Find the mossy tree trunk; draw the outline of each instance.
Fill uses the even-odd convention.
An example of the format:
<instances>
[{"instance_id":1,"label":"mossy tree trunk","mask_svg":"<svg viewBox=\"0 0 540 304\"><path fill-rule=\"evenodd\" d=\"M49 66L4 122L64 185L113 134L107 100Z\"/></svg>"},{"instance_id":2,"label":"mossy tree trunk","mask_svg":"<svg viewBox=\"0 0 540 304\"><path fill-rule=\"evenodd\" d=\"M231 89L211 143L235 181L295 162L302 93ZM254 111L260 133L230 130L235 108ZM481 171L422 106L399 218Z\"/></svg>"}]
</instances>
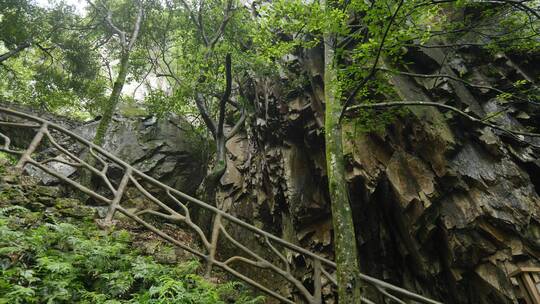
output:
<instances>
[{"instance_id":1,"label":"mossy tree trunk","mask_svg":"<svg viewBox=\"0 0 540 304\"><path fill-rule=\"evenodd\" d=\"M142 0L137 0L132 3L138 7L136 16L130 34L120 28L113 22L112 11L103 6L97 6L88 0L91 8L96 9L98 14L103 14L103 21L105 26L110 30L110 34L115 36L119 39L120 53L120 60L118 74L114 82L111 93L107 101L102 107L101 112L102 116L98 125L96 132L94 136L93 143L99 146L102 146L108 129L111 123L114 112L119 102L123 88L125 84L129 70L129 64L130 54L133 49L138 38L144 13ZM92 173L88 170L81 171L81 184L90 188L92 181ZM94 166L97 160L88 153L86 159L89 165ZM83 194L81 200L86 200L87 196Z\"/></svg>"},{"instance_id":2,"label":"mossy tree trunk","mask_svg":"<svg viewBox=\"0 0 540 304\"><path fill-rule=\"evenodd\" d=\"M99 146L103 145L106 133L110 126L114 112L119 102L122 90L126 80L129 68L129 52L124 51L122 54L119 67L119 72L113 86L113 89L107 103L103 106L102 115L93 140L93 143ZM92 185L92 172L84 170L81 174L81 181L82 185L89 187ZM88 153L86 160L90 166L96 166L97 160ZM80 198L83 202L89 197L85 194L81 194Z\"/></svg>"},{"instance_id":3,"label":"mossy tree trunk","mask_svg":"<svg viewBox=\"0 0 540 304\"><path fill-rule=\"evenodd\" d=\"M102 112L102 117L98 126L93 142L97 145L102 146L106 132L111 122L115 110L118 104L127 76L129 68L129 60L130 54L133 49L138 38L144 13L142 0L137 0L132 3L138 7L137 14L133 24L132 30L130 34L120 28L114 23L112 18L113 12L105 7L100 7L98 12L103 15L104 25L110 30L110 34L117 36L121 50L120 62L119 67L119 71L113 86L111 94L107 102L103 107ZM92 8L97 8L98 6L89 2ZM100 11L105 8L104 12Z\"/></svg>"},{"instance_id":4,"label":"mossy tree trunk","mask_svg":"<svg viewBox=\"0 0 540 304\"><path fill-rule=\"evenodd\" d=\"M112 117L120 99L121 93L126 80L129 68L129 51L123 51L120 62L119 72L113 86L113 89L109 98L103 108L102 117L97 128L95 136L93 141L96 145L100 146L102 145L107 131L112 121Z\"/></svg>"},{"instance_id":5,"label":"mossy tree trunk","mask_svg":"<svg viewBox=\"0 0 540 304\"><path fill-rule=\"evenodd\" d=\"M335 35L327 32L324 36L324 58L325 66L324 73L325 111L325 137L327 172L331 204L334 235L334 242L337 268L338 290L339 304L360 303L360 275L355 233L345 174L342 140L342 128L340 122L340 116L342 107L340 101L340 90L337 75L335 48ZM330 9L328 1L323 1L326 10Z\"/></svg>"}]
</instances>

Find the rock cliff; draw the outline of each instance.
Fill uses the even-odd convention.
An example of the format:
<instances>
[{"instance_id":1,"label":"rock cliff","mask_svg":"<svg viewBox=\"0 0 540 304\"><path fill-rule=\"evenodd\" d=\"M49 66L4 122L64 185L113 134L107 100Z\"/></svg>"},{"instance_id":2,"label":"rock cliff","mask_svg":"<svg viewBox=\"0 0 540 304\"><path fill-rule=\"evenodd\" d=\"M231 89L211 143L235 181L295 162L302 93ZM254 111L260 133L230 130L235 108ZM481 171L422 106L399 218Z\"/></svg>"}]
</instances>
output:
<instances>
[{"instance_id":1,"label":"rock cliff","mask_svg":"<svg viewBox=\"0 0 540 304\"><path fill-rule=\"evenodd\" d=\"M503 132L480 126L453 114L434 108L410 107L388 116L372 114L372 120L386 120L386 126L375 131L365 131L354 116L346 123L345 132L349 187L357 231L362 272L451 303L517 303L516 282L508 276L519 266L538 266L540 254L540 163L538 159L538 138L508 136ZM315 49L289 61L289 71L279 79L256 79L257 102L246 133L230 140L227 145L230 152L227 170L221 181L222 190L219 196L224 206L233 213L289 240L328 256L332 256L332 227L325 171L322 113L323 104L321 51ZM459 75L476 86L446 78L399 75L390 77L389 82L403 100L431 101L449 104L479 117L496 113L496 121L510 127L537 130L540 108L536 102L506 103L497 91L509 89L517 80L528 80L530 86L538 79L538 69L531 65L534 55L528 58L514 54L487 54L476 48L464 47L455 51L411 50L407 53L409 65L401 68L408 73ZM303 87L290 89L290 83L300 77L306 77ZM299 271L307 266L296 260Z\"/></svg>"}]
</instances>

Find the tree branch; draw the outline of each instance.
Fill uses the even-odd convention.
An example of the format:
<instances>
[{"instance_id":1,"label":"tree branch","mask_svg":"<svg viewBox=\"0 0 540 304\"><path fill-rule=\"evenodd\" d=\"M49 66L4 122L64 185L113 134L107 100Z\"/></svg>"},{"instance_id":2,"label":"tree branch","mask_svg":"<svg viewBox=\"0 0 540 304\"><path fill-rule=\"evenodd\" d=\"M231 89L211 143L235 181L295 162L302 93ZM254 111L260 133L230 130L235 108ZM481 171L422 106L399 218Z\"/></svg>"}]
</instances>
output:
<instances>
[{"instance_id":1,"label":"tree branch","mask_svg":"<svg viewBox=\"0 0 540 304\"><path fill-rule=\"evenodd\" d=\"M123 48L127 48L126 35L126 33L118 28L119 27L116 27L112 21L112 13L111 11L107 9L107 14L105 18L105 20L110 29L119 36L121 44Z\"/></svg>"},{"instance_id":2,"label":"tree branch","mask_svg":"<svg viewBox=\"0 0 540 304\"><path fill-rule=\"evenodd\" d=\"M415 106L423 106L436 107L446 109L456 113L461 116L471 121L490 128L495 129L514 136L520 135L523 136L536 137L540 137L540 133L523 132L523 131L508 129L498 125L488 122L486 118L477 118L464 112L458 108L444 104L434 102L414 101L398 101L394 102L387 102L368 104L362 104L349 107L348 112L357 111L355 110L370 108L387 108L392 107Z\"/></svg>"},{"instance_id":3,"label":"tree branch","mask_svg":"<svg viewBox=\"0 0 540 304\"><path fill-rule=\"evenodd\" d=\"M228 103L236 109L239 110L241 110L240 105L236 102L229 99L227 102Z\"/></svg>"},{"instance_id":4,"label":"tree branch","mask_svg":"<svg viewBox=\"0 0 540 304\"><path fill-rule=\"evenodd\" d=\"M17 54L27 48L31 46L31 42L28 41L18 45L13 49L1 55L0 56L0 63Z\"/></svg>"},{"instance_id":5,"label":"tree branch","mask_svg":"<svg viewBox=\"0 0 540 304\"><path fill-rule=\"evenodd\" d=\"M90 0L86 0L87 3L93 8L97 11L105 10L106 14L104 18L104 20L106 24L112 32L113 34L117 34L119 37L122 48L126 49L128 47L128 43L126 41L126 33L118 28L113 22L112 19L112 11L108 8L102 3L99 3L102 9L98 8L96 4L95 4Z\"/></svg>"},{"instance_id":6,"label":"tree branch","mask_svg":"<svg viewBox=\"0 0 540 304\"><path fill-rule=\"evenodd\" d=\"M213 49L215 45L223 35L227 24L230 19L232 16L231 12L232 10L232 0L227 1L227 5L226 9L224 13L224 17L217 31L215 36L209 44L209 49Z\"/></svg>"},{"instance_id":7,"label":"tree branch","mask_svg":"<svg viewBox=\"0 0 540 304\"><path fill-rule=\"evenodd\" d=\"M195 97L195 99L196 105L201 115L203 120L210 131L214 138L217 138L217 129L216 124L212 119L206 106L203 95L201 93L197 93Z\"/></svg>"},{"instance_id":8,"label":"tree branch","mask_svg":"<svg viewBox=\"0 0 540 304\"><path fill-rule=\"evenodd\" d=\"M470 87L474 88L491 90L496 92L500 94L509 94L509 93L491 86L482 85L476 84L470 82L454 76L446 74L422 74L414 73L399 71L392 70L384 68L378 68L378 70L395 74L403 75L408 76L415 78L445 78L460 82ZM517 99L521 101L537 105L539 103L524 99L517 96L513 96Z\"/></svg>"},{"instance_id":9,"label":"tree branch","mask_svg":"<svg viewBox=\"0 0 540 304\"><path fill-rule=\"evenodd\" d=\"M217 131L217 135L218 137L223 135L224 122L225 116L225 110L226 104L229 99L231 94L232 83L231 60L231 56L229 52L225 59L225 77L226 79L225 90L221 99L220 102Z\"/></svg>"},{"instance_id":10,"label":"tree branch","mask_svg":"<svg viewBox=\"0 0 540 304\"><path fill-rule=\"evenodd\" d=\"M378 70L394 74L404 75L406 76L410 76L414 78L447 78L456 81L460 82L468 86L482 89L486 89L493 90L499 93L505 93L505 92L499 89L489 86L479 85L475 84L454 76L446 74L423 74L415 73L400 71L393 70L385 68L378 68Z\"/></svg>"},{"instance_id":11,"label":"tree branch","mask_svg":"<svg viewBox=\"0 0 540 304\"><path fill-rule=\"evenodd\" d=\"M129 40L129 45L127 46L127 50L130 51L133 47L137 39L140 29L140 27L143 15L143 6L141 1L138 1L138 11L137 16L132 34Z\"/></svg>"},{"instance_id":12,"label":"tree branch","mask_svg":"<svg viewBox=\"0 0 540 304\"><path fill-rule=\"evenodd\" d=\"M338 123L340 123L348 107L356 95L375 74L377 70L377 66L381 56L385 41L388 35L389 31L397 16L404 3L404 0L400 0L396 10L392 16L387 26L380 43L377 51L375 60L372 66L368 75L357 85L353 91L346 100L344 104L339 118Z\"/></svg>"},{"instance_id":13,"label":"tree branch","mask_svg":"<svg viewBox=\"0 0 540 304\"><path fill-rule=\"evenodd\" d=\"M201 13L202 9L202 5L200 6L198 16L196 17L193 11L189 6L185 0L180 0L180 2L186 11L188 11L190 18L197 28L201 35L201 37L203 41L207 47L209 46L209 42L207 37L206 36L202 22L202 15Z\"/></svg>"},{"instance_id":14,"label":"tree branch","mask_svg":"<svg viewBox=\"0 0 540 304\"><path fill-rule=\"evenodd\" d=\"M240 118L236 123L228 134L227 133L226 140L224 141L228 141L240 131L245 121L247 115L245 109L242 109L242 113Z\"/></svg>"},{"instance_id":15,"label":"tree branch","mask_svg":"<svg viewBox=\"0 0 540 304\"><path fill-rule=\"evenodd\" d=\"M203 21L203 15L202 13L204 5L204 1L202 0L201 0L199 4L199 6L197 16L197 23L201 33L204 42L207 47L209 46L209 41L204 28Z\"/></svg>"},{"instance_id":16,"label":"tree branch","mask_svg":"<svg viewBox=\"0 0 540 304\"><path fill-rule=\"evenodd\" d=\"M520 10L533 14L536 18L540 19L540 14L537 10L530 7L524 4L524 3L528 1L503 0L493 0L491 1L485 1L486 3L501 4L508 4Z\"/></svg>"}]
</instances>

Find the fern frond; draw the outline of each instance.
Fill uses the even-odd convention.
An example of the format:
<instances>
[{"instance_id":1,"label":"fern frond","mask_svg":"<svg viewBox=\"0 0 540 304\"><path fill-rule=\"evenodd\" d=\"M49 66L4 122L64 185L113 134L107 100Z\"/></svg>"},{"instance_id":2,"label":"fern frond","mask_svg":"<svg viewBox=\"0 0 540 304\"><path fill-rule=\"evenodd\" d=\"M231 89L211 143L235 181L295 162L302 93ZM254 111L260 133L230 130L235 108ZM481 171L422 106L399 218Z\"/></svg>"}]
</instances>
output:
<instances>
[{"instance_id":1,"label":"fern frond","mask_svg":"<svg viewBox=\"0 0 540 304\"><path fill-rule=\"evenodd\" d=\"M30 210L24 207L18 205L15 205L7 207L1 208L0 209L0 216L4 216L8 214L8 213L15 212L27 213L31 211Z\"/></svg>"}]
</instances>

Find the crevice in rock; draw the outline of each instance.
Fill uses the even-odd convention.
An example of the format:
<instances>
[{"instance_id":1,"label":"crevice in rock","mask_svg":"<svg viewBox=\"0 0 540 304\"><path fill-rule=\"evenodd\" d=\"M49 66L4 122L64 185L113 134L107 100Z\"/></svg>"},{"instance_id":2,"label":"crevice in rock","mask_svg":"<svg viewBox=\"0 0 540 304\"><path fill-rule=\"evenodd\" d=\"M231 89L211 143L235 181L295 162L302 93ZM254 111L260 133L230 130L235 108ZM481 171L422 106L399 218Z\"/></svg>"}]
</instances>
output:
<instances>
[{"instance_id":1,"label":"crevice in rock","mask_svg":"<svg viewBox=\"0 0 540 304\"><path fill-rule=\"evenodd\" d=\"M451 250L448 246L449 241L448 238L448 234L441 223L439 223L436 229L432 240L433 244L434 253L438 256L440 263L442 267L441 271L444 278L444 282L447 284L446 288L440 288L443 294L443 298L448 299L448 304L455 304L459 303L459 297L458 288L455 276L451 268L453 258Z\"/></svg>"},{"instance_id":2,"label":"crevice in rock","mask_svg":"<svg viewBox=\"0 0 540 304\"><path fill-rule=\"evenodd\" d=\"M521 164L523 169L526 171L534 188L537 194L540 195L540 166L535 162L525 162Z\"/></svg>"}]
</instances>

